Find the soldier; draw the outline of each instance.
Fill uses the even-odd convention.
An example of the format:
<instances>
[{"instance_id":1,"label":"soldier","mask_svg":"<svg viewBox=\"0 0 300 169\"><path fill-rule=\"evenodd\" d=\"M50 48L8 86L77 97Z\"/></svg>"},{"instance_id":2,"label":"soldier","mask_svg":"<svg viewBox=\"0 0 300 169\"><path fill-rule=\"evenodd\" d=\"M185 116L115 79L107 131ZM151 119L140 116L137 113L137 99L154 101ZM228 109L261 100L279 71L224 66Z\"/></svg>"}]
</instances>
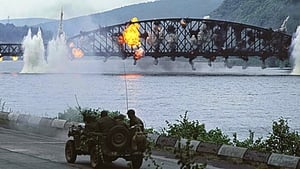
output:
<instances>
[{"instance_id":1,"label":"soldier","mask_svg":"<svg viewBox=\"0 0 300 169\"><path fill-rule=\"evenodd\" d=\"M108 116L108 111L104 110L100 113L100 119L97 120L98 126L98 128L100 132L104 132L107 133L116 123L112 118Z\"/></svg>"},{"instance_id":2,"label":"soldier","mask_svg":"<svg viewBox=\"0 0 300 169\"><path fill-rule=\"evenodd\" d=\"M133 109L129 109L127 112L128 117L129 119L130 127L134 126L135 125L141 125L141 130L144 131L144 125L141 119L139 118L135 115L135 111Z\"/></svg>"},{"instance_id":3,"label":"soldier","mask_svg":"<svg viewBox=\"0 0 300 169\"><path fill-rule=\"evenodd\" d=\"M83 120L85 124L85 127L84 132L89 132L96 131L97 129L97 125L96 118L93 114L85 113L83 115Z\"/></svg>"}]
</instances>

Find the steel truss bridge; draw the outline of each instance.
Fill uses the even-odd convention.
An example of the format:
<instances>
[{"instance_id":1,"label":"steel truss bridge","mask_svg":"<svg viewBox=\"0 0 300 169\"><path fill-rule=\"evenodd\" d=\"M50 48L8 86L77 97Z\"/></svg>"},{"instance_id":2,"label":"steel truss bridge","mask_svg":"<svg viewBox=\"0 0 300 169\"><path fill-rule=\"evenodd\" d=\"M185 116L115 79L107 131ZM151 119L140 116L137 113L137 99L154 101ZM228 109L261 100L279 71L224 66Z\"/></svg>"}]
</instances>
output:
<instances>
[{"instance_id":1,"label":"steel truss bridge","mask_svg":"<svg viewBox=\"0 0 300 169\"><path fill-rule=\"evenodd\" d=\"M282 31L263 28L239 23L217 20L204 19L182 18L168 18L164 19L148 20L134 22L130 22L104 27L99 27L98 29L84 32L82 31L77 35L68 39L68 43L72 43L72 48L80 49L86 56L102 56L107 57L114 56L118 56L124 59L129 57L133 57L135 62L139 59L135 56L138 49L143 49L145 56L149 56L154 58L156 64L159 57L169 57L173 60L178 57L183 57L188 59L192 65L194 58L201 57L207 58L210 61L214 61L218 57L222 57L226 59L230 56L235 56L247 61L251 57L259 57L264 62L267 58L274 57L282 61L290 59L288 53L292 38L291 36ZM139 30L138 28L140 44L134 47L122 42L124 40L123 33L126 28L132 24L139 24ZM0 51L1 55L22 55L22 49L20 44L0 44Z\"/></svg>"},{"instance_id":2,"label":"steel truss bridge","mask_svg":"<svg viewBox=\"0 0 300 169\"><path fill-rule=\"evenodd\" d=\"M5 56L22 56L23 54L22 44L18 44L14 43L16 44L0 44L0 57Z\"/></svg>"}]
</instances>

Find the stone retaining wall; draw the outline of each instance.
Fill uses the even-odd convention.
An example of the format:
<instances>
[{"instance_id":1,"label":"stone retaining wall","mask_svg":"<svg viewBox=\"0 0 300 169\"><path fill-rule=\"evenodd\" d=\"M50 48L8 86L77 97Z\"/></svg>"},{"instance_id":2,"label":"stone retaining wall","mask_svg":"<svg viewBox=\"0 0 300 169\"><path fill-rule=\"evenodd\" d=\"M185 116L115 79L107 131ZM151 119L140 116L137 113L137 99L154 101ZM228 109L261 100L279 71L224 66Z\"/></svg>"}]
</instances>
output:
<instances>
[{"instance_id":1,"label":"stone retaining wall","mask_svg":"<svg viewBox=\"0 0 300 169\"><path fill-rule=\"evenodd\" d=\"M286 155L274 153L266 153L248 149L246 148L238 147L227 145L220 145L211 143L207 143L194 140L191 140L192 149L199 155L207 154L208 155L213 155L218 157L222 157L238 159L252 163L257 163L264 164L271 167L282 168L300 169L300 157ZM13 113L4 112L0 112L0 126L12 128L21 130L24 129L28 130L29 129L35 132L52 136L57 135L63 135L67 137L66 133L67 133L69 127L73 125L78 125L81 123L70 122L63 120L51 118L39 117L28 115ZM170 147L176 149L180 145L182 147L186 145L187 139L181 139L179 140L173 137L168 137L163 135L149 134L148 136L149 140L153 141L157 147Z\"/></svg>"}]
</instances>

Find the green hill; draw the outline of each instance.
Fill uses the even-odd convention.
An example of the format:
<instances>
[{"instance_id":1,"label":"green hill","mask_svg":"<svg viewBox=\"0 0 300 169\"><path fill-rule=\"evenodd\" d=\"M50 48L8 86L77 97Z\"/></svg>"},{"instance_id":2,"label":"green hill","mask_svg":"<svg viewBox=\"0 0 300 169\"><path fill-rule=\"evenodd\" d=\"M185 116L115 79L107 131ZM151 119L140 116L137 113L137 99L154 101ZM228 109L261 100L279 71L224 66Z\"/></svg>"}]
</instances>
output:
<instances>
[{"instance_id":1,"label":"green hill","mask_svg":"<svg viewBox=\"0 0 300 169\"><path fill-rule=\"evenodd\" d=\"M296 31L297 26L300 25L300 0L224 0L220 7L211 14L212 18L232 21L244 23L263 27L276 29L279 28L282 23L287 16L291 16L290 17L287 24L288 31L290 34Z\"/></svg>"}]
</instances>

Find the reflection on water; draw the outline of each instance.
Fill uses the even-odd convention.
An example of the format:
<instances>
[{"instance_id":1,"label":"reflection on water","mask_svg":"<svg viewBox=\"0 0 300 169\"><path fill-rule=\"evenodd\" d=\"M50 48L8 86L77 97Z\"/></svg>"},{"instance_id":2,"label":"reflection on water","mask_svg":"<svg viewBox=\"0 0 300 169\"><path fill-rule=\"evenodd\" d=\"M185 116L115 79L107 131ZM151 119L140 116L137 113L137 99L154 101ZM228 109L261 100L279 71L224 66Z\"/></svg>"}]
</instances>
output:
<instances>
[{"instance_id":1,"label":"reflection on water","mask_svg":"<svg viewBox=\"0 0 300 169\"><path fill-rule=\"evenodd\" d=\"M210 129L218 127L231 136L233 132L239 132L241 137L247 137L249 129L254 130L258 137L269 133L272 125L272 121L282 117L288 118L290 126L299 130L300 126L298 115L300 102L300 78L296 76L288 76L290 72L286 70L251 68L244 70L240 67L231 69L211 68L204 64L201 69L197 68L197 72L191 70L187 62L187 69L184 68L185 63L174 62L177 67L182 66L175 72L166 71L159 67L145 71L133 66L131 62L126 64L126 76L122 75L124 71L123 63L119 63L113 61L103 64L101 60L88 60L84 61L74 61L73 65L76 72L69 72L62 74L18 74L22 66L22 62L0 62L1 99L6 102L6 106L14 111L42 116L56 116L58 112L62 112L69 107L77 106L75 95L77 96L80 105L84 107L101 108L111 110L118 110L125 114L127 108L126 103L127 97L129 108L135 108L138 115L144 120L147 127L153 127L159 130L166 125L165 120L173 122L186 111L189 111L189 118L197 120L206 124L206 128ZM112 72L108 71L110 66ZM126 87L124 81L126 79Z\"/></svg>"}]
</instances>

